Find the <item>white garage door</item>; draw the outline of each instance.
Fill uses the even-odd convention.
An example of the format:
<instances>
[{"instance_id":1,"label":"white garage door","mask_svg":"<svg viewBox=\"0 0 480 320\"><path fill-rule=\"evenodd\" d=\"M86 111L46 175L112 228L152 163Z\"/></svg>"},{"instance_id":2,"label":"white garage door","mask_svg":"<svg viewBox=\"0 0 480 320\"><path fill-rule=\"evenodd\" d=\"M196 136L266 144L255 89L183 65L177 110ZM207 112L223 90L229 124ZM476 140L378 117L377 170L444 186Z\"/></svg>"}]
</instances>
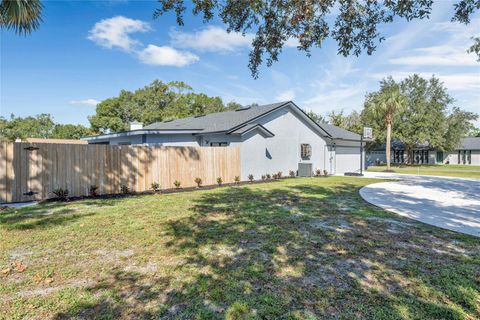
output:
<instances>
[{"instance_id":1,"label":"white garage door","mask_svg":"<svg viewBox=\"0 0 480 320\"><path fill-rule=\"evenodd\" d=\"M356 172L360 170L360 152L359 147L338 147L337 145L335 155L335 173Z\"/></svg>"}]
</instances>

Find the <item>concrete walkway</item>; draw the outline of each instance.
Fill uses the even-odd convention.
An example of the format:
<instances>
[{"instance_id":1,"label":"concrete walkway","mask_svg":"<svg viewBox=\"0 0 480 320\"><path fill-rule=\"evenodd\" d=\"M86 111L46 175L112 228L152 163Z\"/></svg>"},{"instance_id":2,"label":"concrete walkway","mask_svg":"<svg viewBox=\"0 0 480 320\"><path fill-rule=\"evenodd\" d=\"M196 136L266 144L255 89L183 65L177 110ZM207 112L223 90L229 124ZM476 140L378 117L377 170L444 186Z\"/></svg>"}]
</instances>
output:
<instances>
[{"instance_id":1,"label":"concrete walkway","mask_svg":"<svg viewBox=\"0 0 480 320\"><path fill-rule=\"evenodd\" d=\"M408 174L399 174L367 172L365 177L370 178L395 179L397 181L377 183L363 187L360 191L360 195L368 202L400 215L439 227L480 237L480 180L446 177L412 175Z\"/></svg>"}]
</instances>

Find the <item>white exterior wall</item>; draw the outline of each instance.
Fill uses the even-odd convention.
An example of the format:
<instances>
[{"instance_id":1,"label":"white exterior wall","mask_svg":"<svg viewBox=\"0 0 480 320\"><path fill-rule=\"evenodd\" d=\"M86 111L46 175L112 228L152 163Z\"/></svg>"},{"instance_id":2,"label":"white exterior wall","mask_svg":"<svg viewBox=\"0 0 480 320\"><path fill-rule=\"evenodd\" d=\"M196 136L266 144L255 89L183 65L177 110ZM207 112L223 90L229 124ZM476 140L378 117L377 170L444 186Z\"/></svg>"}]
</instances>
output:
<instances>
[{"instance_id":1,"label":"white exterior wall","mask_svg":"<svg viewBox=\"0 0 480 320\"><path fill-rule=\"evenodd\" d=\"M232 146L240 146L241 150L242 176L242 180L246 180L249 174L253 174L257 180L263 174L281 172L286 176L292 170L297 171L299 163L311 163L313 170L318 169L325 169L326 141L308 124L296 116L287 108L283 108L272 113L260 119L258 123L262 124L265 128L272 132L275 136L270 138L265 138L258 133L252 132L243 137L243 142L231 142ZM302 160L300 154L300 144L311 144L312 154L310 160Z\"/></svg>"},{"instance_id":2,"label":"white exterior wall","mask_svg":"<svg viewBox=\"0 0 480 320\"><path fill-rule=\"evenodd\" d=\"M247 180L249 174L253 174L256 179L260 179L261 175L269 173L272 174L280 171L287 176L290 170L298 171L298 163L311 163L313 170L318 169L327 169L330 173L330 168L325 166L325 161L327 161L326 142L310 125L299 118L291 112L287 107L276 111L258 120L257 121L276 136L267 138L260 134L258 131L254 130L242 136L223 135L214 135L204 136L202 145L208 145L212 142L228 142L230 146L236 146L240 147L241 153L241 180ZM300 154L300 145L304 143L312 146L312 157L308 160L302 160Z\"/></svg>"},{"instance_id":3,"label":"white exterior wall","mask_svg":"<svg viewBox=\"0 0 480 320\"><path fill-rule=\"evenodd\" d=\"M142 142L142 136L140 135L133 135L135 136L118 137L106 139L111 145L116 145L124 143L137 144L141 144Z\"/></svg>"},{"instance_id":4,"label":"white exterior wall","mask_svg":"<svg viewBox=\"0 0 480 320\"><path fill-rule=\"evenodd\" d=\"M456 152L444 153L444 161L442 162L446 163L448 160L450 164L458 164L458 151L454 151ZM471 153L471 165L480 165L480 150L472 150Z\"/></svg>"},{"instance_id":5,"label":"white exterior wall","mask_svg":"<svg viewBox=\"0 0 480 320\"><path fill-rule=\"evenodd\" d=\"M164 146L199 146L197 137L190 134L185 134L181 135L146 135L146 144L158 144ZM133 136L115 137L106 139L103 141L109 141L109 145L115 145L129 143L132 145L138 144L142 144L142 135L131 135Z\"/></svg>"},{"instance_id":6,"label":"white exterior wall","mask_svg":"<svg viewBox=\"0 0 480 320\"><path fill-rule=\"evenodd\" d=\"M360 160L360 146L358 141L355 145L340 145L336 144L335 149L335 155L332 162L334 162L329 171L336 174L348 172L360 172L360 166L361 168ZM362 164L365 168L365 151L363 151L362 156Z\"/></svg>"},{"instance_id":7,"label":"white exterior wall","mask_svg":"<svg viewBox=\"0 0 480 320\"><path fill-rule=\"evenodd\" d=\"M428 163L431 164L436 164L436 161L437 151L433 150L434 151L428 151Z\"/></svg>"},{"instance_id":8,"label":"white exterior wall","mask_svg":"<svg viewBox=\"0 0 480 320\"><path fill-rule=\"evenodd\" d=\"M471 157L471 165L480 165L480 150L472 150Z\"/></svg>"},{"instance_id":9,"label":"white exterior wall","mask_svg":"<svg viewBox=\"0 0 480 320\"><path fill-rule=\"evenodd\" d=\"M190 134L184 134L180 135L147 135L147 139L146 143L151 144L159 144L163 146L199 146L197 137Z\"/></svg>"}]
</instances>

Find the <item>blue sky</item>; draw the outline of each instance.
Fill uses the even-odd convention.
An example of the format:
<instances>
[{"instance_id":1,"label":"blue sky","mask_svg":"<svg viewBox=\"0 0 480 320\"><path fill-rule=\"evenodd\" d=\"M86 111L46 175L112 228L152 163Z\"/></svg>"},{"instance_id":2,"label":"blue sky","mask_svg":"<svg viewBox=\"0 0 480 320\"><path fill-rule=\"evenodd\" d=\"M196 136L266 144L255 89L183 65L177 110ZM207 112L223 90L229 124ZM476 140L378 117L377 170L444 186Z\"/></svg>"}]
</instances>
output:
<instances>
[{"instance_id":1,"label":"blue sky","mask_svg":"<svg viewBox=\"0 0 480 320\"><path fill-rule=\"evenodd\" d=\"M269 68L261 66L259 79L253 80L247 67L251 35L227 34L219 20L204 25L201 18L187 14L184 27L177 27L173 13L153 21L152 16L157 2L123 1L72 2L53 1L45 2L44 21L39 30L25 37L2 31L1 38L1 58L0 115L8 116L13 112L17 117L50 112L57 122L88 124L87 116L95 113L95 103L109 97L117 95L121 89L133 90L145 86L155 79L166 81L184 81L192 86L195 91L222 97L225 102L236 101L243 104L293 100L301 107L324 115L331 110L361 110L365 93L378 89L378 80L391 74L397 81L415 72L427 77L434 75L440 78L456 100L455 104L463 109L480 113L480 65L473 54L467 54L466 50L472 42L470 37L479 35L480 18L477 12L469 26L449 22L453 14L452 1L437 1L429 20L407 22L399 20L380 29L386 40L378 45L377 50L372 56L365 55L345 58L336 54L336 44L329 39L321 49L313 49L310 59L296 49L293 41L284 49L278 62Z\"/></svg>"}]
</instances>

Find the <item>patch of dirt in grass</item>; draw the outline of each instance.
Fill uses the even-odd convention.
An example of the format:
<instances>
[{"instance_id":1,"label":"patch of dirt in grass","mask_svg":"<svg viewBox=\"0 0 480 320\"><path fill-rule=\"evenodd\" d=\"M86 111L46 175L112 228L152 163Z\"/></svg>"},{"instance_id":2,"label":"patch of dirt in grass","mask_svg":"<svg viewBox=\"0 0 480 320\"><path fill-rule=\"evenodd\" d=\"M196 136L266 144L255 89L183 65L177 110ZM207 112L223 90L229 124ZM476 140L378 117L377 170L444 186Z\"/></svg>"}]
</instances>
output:
<instances>
[{"instance_id":1,"label":"patch of dirt in grass","mask_svg":"<svg viewBox=\"0 0 480 320\"><path fill-rule=\"evenodd\" d=\"M133 249L119 250L114 250L98 249L93 252L94 254L99 256L103 259L107 261L116 261L122 259L128 258L134 255L135 251Z\"/></svg>"},{"instance_id":2,"label":"patch of dirt in grass","mask_svg":"<svg viewBox=\"0 0 480 320\"><path fill-rule=\"evenodd\" d=\"M22 290L18 291L15 295L10 295L0 296L0 301L8 302L8 301L16 299L17 297L26 298L37 296L43 296L51 294L65 289L72 288L77 288L90 286L95 284L95 281L91 280L83 279L79 279L81 280L76 280L68 283L56 286L50 286L44 285L37 287L33 289L26 290Z\"/></svg>"},{"instance_id":3,"label":"patch of dirt in grass","mask_svg":"<svg viewBox=\"0 0 480 320\"><path fill-rule=\"evenodd\" d=\"M148 262L147 264L141 266L135 265L127 265L123 270L126 272L133 272L143 274L152 274L156 273L159 268L158 269L158 264L152 262Z\"/></svg>"},{"instance_id":4,"label":"patch of dirt in grass","mask_svg":"<svg viewBox=\"0 0 480 320\"><path fill-rule=\"evenodd\" d=\"M10 262L15 261L28 261L33 254L33 251L30 250L30 248L24 247L16 247L16 248L10 251L9 254L9 260Z\"/></svg>"},{"instance_id":5,"label":"patch of dirt in grass","mask_svg":"<svg viewBox=\"0 0 480 320\"><path fill-rule=\"evenodd\" d=\"M373 221L388 224L397 226L402 227L415 227L415 224L413 223L397 220L389 218L373 217L367 217L364 219L371 221Z\"/></svg>"},{"instance_id":6,"label":"patch of dirt in grass","mask_svg":"<svg viewBox=\"0 0 480 320\"><path fill-rule=\"evenodd\" d=\"M351 232L354 228L346 221L341 219L330 220L312 219L306 223L310 226L314 228L327 229L332 230L336 232L343 233Z\"/></svg>"}]
</instances>

